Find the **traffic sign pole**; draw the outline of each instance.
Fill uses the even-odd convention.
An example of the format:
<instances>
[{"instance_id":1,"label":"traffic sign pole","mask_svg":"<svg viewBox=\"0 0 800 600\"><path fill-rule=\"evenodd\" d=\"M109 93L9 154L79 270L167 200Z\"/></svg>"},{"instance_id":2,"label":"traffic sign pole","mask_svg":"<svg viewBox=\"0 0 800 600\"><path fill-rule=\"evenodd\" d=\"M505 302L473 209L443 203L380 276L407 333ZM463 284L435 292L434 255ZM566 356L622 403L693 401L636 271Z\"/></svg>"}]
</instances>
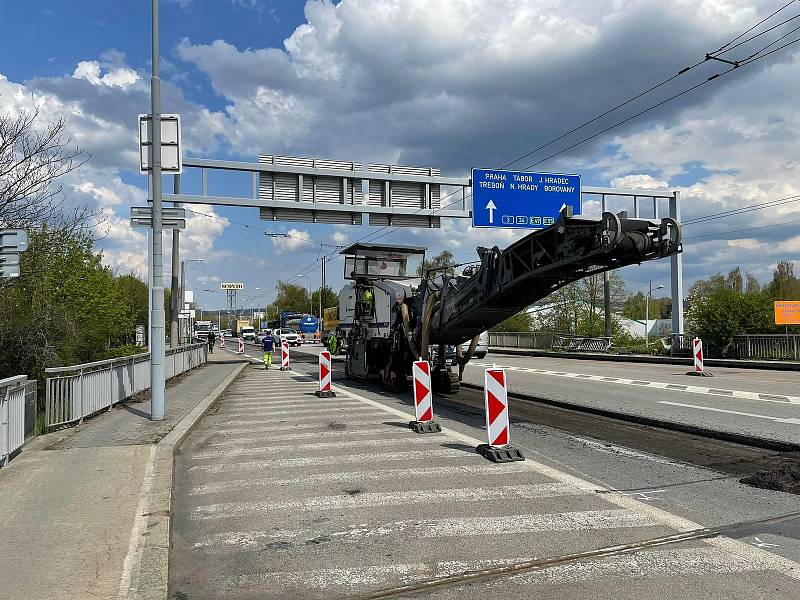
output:
<instances>
[{"instance_id":1,"label":"traffic sign pole","mask_svg":"<svg viewBox=\"0 0 800 600\"><path fill-rule=\"evenodd\" d=\"M158 421L165 419L165 318L163 276L162 193L161 160L160 93L159 64L159 0L152 0L152 29L151 33L152 41L151 107L152 125L152 167L151 172L152 186L153 278L150 346L151 420Z\"/></svg>"}]
</instances>

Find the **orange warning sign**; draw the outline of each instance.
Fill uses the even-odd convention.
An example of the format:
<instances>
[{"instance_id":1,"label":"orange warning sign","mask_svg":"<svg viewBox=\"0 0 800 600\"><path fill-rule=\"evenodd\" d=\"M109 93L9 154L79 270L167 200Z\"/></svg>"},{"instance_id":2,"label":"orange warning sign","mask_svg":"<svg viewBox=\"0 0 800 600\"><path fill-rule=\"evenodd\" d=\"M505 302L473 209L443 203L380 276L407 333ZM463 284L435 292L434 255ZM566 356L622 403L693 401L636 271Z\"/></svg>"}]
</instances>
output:
<instances>
[{"instance_id":1,"label":"orange warning sign","mask_svg":"<svg viewBox=\"0 0 800 600\"><path fill-rule=\"evenodd\" d=\"M800 324L800 301L774 301L775 324L780 325L789 325Z\"/></svg>"}]
</instances>

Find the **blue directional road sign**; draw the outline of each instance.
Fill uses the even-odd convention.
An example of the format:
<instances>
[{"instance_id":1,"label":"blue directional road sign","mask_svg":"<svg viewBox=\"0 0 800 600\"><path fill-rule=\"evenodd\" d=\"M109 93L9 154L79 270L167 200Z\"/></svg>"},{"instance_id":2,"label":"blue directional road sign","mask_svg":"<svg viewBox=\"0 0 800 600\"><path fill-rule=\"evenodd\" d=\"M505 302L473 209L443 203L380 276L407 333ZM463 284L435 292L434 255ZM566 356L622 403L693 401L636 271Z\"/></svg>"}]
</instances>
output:
<instances>
[{"instance_id":1,"label":"blue directional road sign","mask_svg":"<svg viewBox=\"0 0 800 600\"><path fill-rule=\"evenodd\" d=\"M575 215L581 214L581 184L579 175L572 175L494 170L472 169L473 218L473 227L519 228L534 229L547 227L555 223L563 206L571 206Z\"/></svg>"}]
</instances>

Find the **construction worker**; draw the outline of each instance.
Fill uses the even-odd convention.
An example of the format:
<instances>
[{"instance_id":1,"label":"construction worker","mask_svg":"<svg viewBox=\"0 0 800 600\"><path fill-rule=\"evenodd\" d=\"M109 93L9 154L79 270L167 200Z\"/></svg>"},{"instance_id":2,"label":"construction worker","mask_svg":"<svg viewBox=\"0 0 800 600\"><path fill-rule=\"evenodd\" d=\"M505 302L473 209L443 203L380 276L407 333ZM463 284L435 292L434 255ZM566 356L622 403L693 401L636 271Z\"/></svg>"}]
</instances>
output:
<instances>
[{"instance_id":1,"label":"construction worker","mask_svg":"<svg viewBox=\"0 0 800 600\"><path fill-rule=\"evenodd\" d=\"M374 297L371 289L367 288L363 293L363 298L364 302L371 305Z\"/></svg>"},{"instance_id":2,"label":"construction worker","mask_svg":"<svg viewBox=\"0 0 800 600\"><path fill-rule=\"evenodd\" d=\"M270 368L272 361L275 344L275 339L273 336L271 331L268 331L262 340L263 359L266 371Z\"/></svg>"}]
</instances>

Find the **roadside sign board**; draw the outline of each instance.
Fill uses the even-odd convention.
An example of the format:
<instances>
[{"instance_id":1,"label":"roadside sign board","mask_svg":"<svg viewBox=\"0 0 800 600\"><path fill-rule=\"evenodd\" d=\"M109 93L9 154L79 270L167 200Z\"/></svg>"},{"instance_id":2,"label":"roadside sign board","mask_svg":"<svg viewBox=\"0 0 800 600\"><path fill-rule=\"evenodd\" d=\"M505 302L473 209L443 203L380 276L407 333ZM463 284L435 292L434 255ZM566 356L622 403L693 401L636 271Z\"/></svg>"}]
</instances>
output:
<instances>
[{"instance_id":1,"label":"roadside sign board","mask_svg":"<svg viewBox=\"0 0 800 600\"><path fill-rule=\"evenodd\" d=\"M14 252L24 252L28 247L28 237L26 229L0 229L0 250L6 250Z\"/></svg>"},{"instance_id":2,"label":"roadside sign board","mask_svg":"<svg viewBox=\"0 0 800 600\"><path fill-rule=\"evenodd\" d=\"M573 215L581 215L581 181L579 175L476 169L472 169L473 227L536 229L554 225L564 205L572 207Z\"/></svg>"},{"instance_id":3,"label":"roadside sign board","mask_svg":"<svg viewBox=\"0 0 800 600\"><path fill-rule=\"evenodd\" d=\"M239 282L224 282L220 283L220 290L244 290L244 284Z\"/></svg>"},{"instance_id":4,"label":"roadside sign board","mask_svg":"<svg viewBox=\"0 0 800 600\"><path fill-rule=\"evenodd\" d=\"M800 324L800 301L774 301L774 305L775 323L778 325L789 325Z\"/></svg>"},{"instance_id":5,"label":"roadside sign board","mask_svg":"<svg viewBox=\"0 0 800 600\"><path fill-rule=\"evenodd\" d=\"M176 114L161 114L161 165L163 174L182 174L182 160L180 116ZM147 174L152 168L152 120L150 114L139 114L140 173Z\"/></svg>"}]
</instances>

